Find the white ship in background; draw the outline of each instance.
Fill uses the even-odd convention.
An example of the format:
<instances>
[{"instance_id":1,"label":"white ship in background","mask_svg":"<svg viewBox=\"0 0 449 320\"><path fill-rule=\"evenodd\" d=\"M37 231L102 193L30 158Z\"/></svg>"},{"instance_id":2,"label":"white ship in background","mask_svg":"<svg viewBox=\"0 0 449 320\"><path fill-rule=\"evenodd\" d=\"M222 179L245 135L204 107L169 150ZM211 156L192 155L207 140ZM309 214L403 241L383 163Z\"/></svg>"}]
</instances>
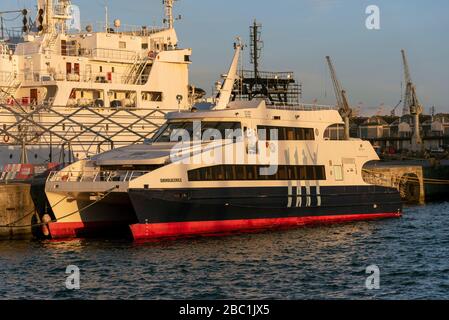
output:
<instances>
[{"instance_id":1,"label":"white ship in background","mask_svg":"<svg viewBox=\"0 0 449 320\"><path fill-rule=\"evenodd\" d=\"M174 27L173 0L164 0L165 16L163 27L132 27L123 25L117 18L110 28L106 22L102 30L96 31L93 24L85 25L83 31L68 30L68 22L72 19L71 0L39 0L34 28L27 24L25 14L23 40L16 44L0 42L0 164L21 163L70 162L90 156L109 149L143 141L154 133L163 122L166 112L176 110L188 110L194 102L198 91L189 85L189 70L191 49L179 49L177 35Z\"/></svg>"}]
</instances>

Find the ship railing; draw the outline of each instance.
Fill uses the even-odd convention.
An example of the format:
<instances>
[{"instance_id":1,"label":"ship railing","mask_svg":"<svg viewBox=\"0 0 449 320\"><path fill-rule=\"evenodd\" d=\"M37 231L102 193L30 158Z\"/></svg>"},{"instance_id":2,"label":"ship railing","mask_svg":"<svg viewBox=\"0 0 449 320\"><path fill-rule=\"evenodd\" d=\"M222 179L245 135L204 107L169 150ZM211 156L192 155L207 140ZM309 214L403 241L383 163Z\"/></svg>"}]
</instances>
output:
<instances>
[{"instance_id":1,"label":"ship railing","mask_svg":"<svg viewBox=\"0 0 449 320\"><path fill-rule=\"evenodd\" d=\"M3 28L4 41L5 40L16 40L21 39L23 34L22 27L11 27L7 28Z\"/></svg>"},{"instance_id":2,"label":"ship railing","mask_svg":"<svg viewBox=\"0 0 449 320\"><path fill-rule=\"evenodd\" d=\"M267 108L269 109L284 110L292 110L307 111L311 111L332 110L337 110L337 107L330 105L307 104L295 104L289 105L291 104L274 104L268 105L267 103Z\"/></svg>"},{"instance_id":3,"label":"ship railing","mask_svg":"<svg viewBox=\"0 0 449 320\"><path fill-rule=\"evenodd\" d=\"M146 174L150 173L150 171L125 170L121 171L117 171L51 171L46 181L53 182L93 182L91 183L100 182L128 182L138 178Z\"/></svg>"},{"instance_id":4,"label":"ship railing","mask_svg":"<svg viewBox=\"0 0 449 320\"><path fill-rule=\"evenodd\" d=\"M6 55L10 55L14 54L15 51L17 46L16 44L5 43L1 43L0 48L0 54L4 56Z\"/></svg>"},{"instance_id":5,"label":"ship railing","mask_svg":"<svg viewBox=\"0 0 449 320\"><path fill-rule=\"evenodd\" d=\"M6 85L8 85L13 77L14 77L14 73L9 71L0 71L0 87Z\"/></svg>"},{"instance_id":6,"label":"ship railing","mask_svg":"<svg viewBox=\"0 0 449 320\"><path fill-rule=\"evenodd\" d=\"M87 26L90 26L92 30L88 32L103 32L119 34L126 34L136 36L148 36L152 34L166 30L166 27L152 26L133 25L127 24L121 24L119 28L115 27L113 22L108 22L108 27L106 30L106 23L102 21L91 22L85 21L81 23L85 30L87 30ZM80 32L74 31L71 33L78 33Z\"/></svg>"},{"instance_id":7,"label":"ship railing","mask_svg":"<svg viewBox=\"0 0 449 320\"><path fill-rule=\"evenodd\" d=\"M83 82L96 83L128 84L125 80L126 73L112 72L100 72L96 73L92 72L73 72L69 73L44 70L35 70L31 71L21 70L18 75L18 80L25 81L43 83L57 81ZM7 84L14 73L8 72L0 72L0 87L3 84ZM133 84L143 85L148 81L149 75L147 74L141 74Z\"/></svg>"},{"instance_id":8,"label":"ship railing","mask_svg":"<svg viewBox=\"0 0 449 320\"><path fill-rule=\"evenodd\" d=\"M124 50L113 49L101 48L95 48L91 49L81 49L81 52L83 56L85 56L93 58L114 59L123 60L135 60L137 56L139 56L136 52L132 51Z\"/></svg>"},{"instance_id":9,"label":"ship railing","mask_svg":"<svg viewBox=\"0 0 449 320\"><path fill-rule=\"evenodd\" d=\"M289 71L285 72L276 72L262 71L258 71L257 75L260 79L265 80L263 79L272 80L294 80L294 72ZM251 70L242 70L241 72L240 70L240 75L244 78L255 78L255 72Z\"/></svg>"}]
</instances>

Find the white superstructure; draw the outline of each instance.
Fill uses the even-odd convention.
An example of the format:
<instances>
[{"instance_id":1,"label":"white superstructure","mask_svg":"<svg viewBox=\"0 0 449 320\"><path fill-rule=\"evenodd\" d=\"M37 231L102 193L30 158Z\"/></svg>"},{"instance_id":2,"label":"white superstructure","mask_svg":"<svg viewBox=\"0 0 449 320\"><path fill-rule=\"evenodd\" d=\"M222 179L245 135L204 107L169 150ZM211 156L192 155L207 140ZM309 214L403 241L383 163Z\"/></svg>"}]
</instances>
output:
<instances>
[{"instance_id":1,"label":"white superstructure","mask_svg":"<svg viewBox=\"0 0 449 320\"><path fill-rule=\"evenodd\" d=\"M163 121L166 110L187 110L192 104L195 90L189 86L188 72L191 49L179 49L177 35L173 25L172 0L163 1L167 12L165 27L135 27L125 26L117 18L112 25L104 24L105 28L97 32L92 24L85 26L85 31L72 32L68 27L71 16L71 1L60 0L55 3L51 0L38 2L38 30L24 34L24 41L12 47L0 42L0 143L4 149L0 158L0 164L13 163L27 160L31 162L56 161L66 161L84 158L102 151L140 141L151 135ZM13 152L12 145L26 146L28 153ZM49 150L49 145L59 150ZM53 154L53 159L49 159L49 154ZM29 159L17 159L24 156Z\"/></svg>"}]
</instances>

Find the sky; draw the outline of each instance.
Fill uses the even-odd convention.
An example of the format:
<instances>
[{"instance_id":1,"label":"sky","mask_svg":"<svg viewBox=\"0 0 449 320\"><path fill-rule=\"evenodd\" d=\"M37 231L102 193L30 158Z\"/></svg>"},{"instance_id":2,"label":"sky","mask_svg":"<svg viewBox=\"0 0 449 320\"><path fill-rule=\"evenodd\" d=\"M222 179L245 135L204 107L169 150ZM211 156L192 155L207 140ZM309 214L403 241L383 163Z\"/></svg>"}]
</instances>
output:
<instances>
[{"instance_id":1,"label":"sky","mask_svg":"<svg viewBox=\"0 0 449 320\"><path fill-rule=\"evenodd\" d=\"M449 1L444 0L272 0L178 0L175 6L175 14L183 16L176 24L180 47L193 49L190 77L191 83L210 92L215 81L219 80L219 75L227 71L233 54L233 43L236 36L241 36L247 44L249 39L249 27L255 18L262 26L262 38L264 45L260 69L272 71L294 71L297 79L303 84L303 101L307 103L316 100L323 104L335 103L333 89L325 59L326 54L332 57L340 81L347 92L352 105L361 107L362 114L370 115L380 111L387 113L401 100L401 84L403 72L400 50L406 49L413 80L417 88L417 92L426 112L434 105L437 112L449 112ZM161 25L163 16L162 0L75 0L71 1L80 7L82 21L104 21L104 7L107 2L111 22L117 17L126 25ZM380 30L367 30L365 23L369 15L364 12L369 5L377 5L380 10ZM0 11L25 7L34 9L36 1L30 0L0 0ZM243 52L244 65L249 69L249 48Z\"/></svg>"}]
</instances>

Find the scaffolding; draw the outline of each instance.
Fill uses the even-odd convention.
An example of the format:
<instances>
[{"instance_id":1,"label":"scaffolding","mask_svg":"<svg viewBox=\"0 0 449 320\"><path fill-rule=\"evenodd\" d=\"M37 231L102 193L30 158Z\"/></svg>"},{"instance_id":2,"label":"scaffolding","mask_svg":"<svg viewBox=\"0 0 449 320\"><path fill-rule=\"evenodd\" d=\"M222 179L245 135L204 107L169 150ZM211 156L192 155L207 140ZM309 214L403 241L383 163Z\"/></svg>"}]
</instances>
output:
<instances>
[{"instance_id":1,"label":"scaffolding","mask_svg":"<svg viewBox=\"0 0 449 320\"><path fill-rule=\"evenodd\" d=\"M26 146L33 146L48 147L50 151L48 161L52 162L56 161L64 163L71 162L79 158L84 158L119 147L144 142L154 134L165 121L166 113L177 110L163 110L156 108L130 108L126 107L112 108L76 107L59 107L46 104L31 106L25 109L17 107L19 105L0 104L0 115L1 123L0 130L0 145L21 147L23 152L22 163L26 163ZM55 148L59 150L58 154L51 154Z\"/></svg>"}]
</instances>

